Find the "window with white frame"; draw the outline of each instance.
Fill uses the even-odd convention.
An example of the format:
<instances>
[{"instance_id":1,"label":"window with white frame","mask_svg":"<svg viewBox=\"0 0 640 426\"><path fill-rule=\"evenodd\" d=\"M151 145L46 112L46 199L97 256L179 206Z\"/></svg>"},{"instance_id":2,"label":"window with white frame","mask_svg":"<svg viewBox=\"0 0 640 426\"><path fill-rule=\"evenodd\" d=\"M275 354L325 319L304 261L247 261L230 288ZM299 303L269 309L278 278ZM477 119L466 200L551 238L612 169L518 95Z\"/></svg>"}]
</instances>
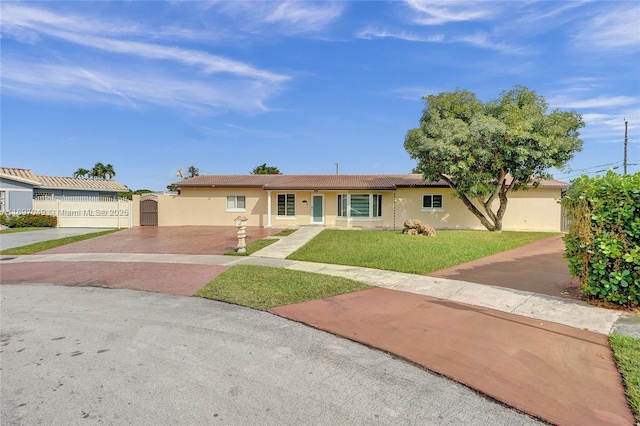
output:
<instances>
[{"instance_id":1,"label":"window with white frame","mask_svg":"<svg viewBox=\"0 0 640 426\"><path fill-rule=\"evenodd\" d=\"M277 216L286 217L295 217L295 194L277 194Z\"/></svg>"},{"instance_id":2,"label":"window with white frame","mask_svg":"<svg viewBox=\"0 0 640 426\"><path fill-rule=\"evenodd\" d=\"M340 217L365 218L382 218L382 194L338 194L338 210L337 215Z\"/></svg>"},{"instance_id":3,"label":"window with white frame","mask_svg":"<svg viewBox=\"0 0 640 426\"><path fill-rule=\"evenodd\" d=\"M443 196L438 194L422 194L422 211L440 210L444 209L443 208Z\"/></svg>"},{"instance_id":4,"label":"window with white frame","mask_svg":"<svg viewBox=\"0 0 640 426\"><path fill-rule=\"evenodd\" d=\"M8 210L7 199L6 191L0 191L0 212L3 212Z\"/></svg>"},{"instance_id":5,"label":"window with white frame","mask_svg":"<svg viewBox=\"0 0 640 426\"><path fill-rule=\"evenodd\" d=\"M242 212L246 211L246 200L245 196L239 195L233 195L231 196L227 196L227 211L234 212Z\"/></svg>"},{"instance_id":6,"label":"window with white frame","mask_svg":"<svg viewBox=\"0 0 640 426\"><path fill-rule=\"evenodd\" d=\"M55 200L54 199L54 194L49 192L34 192L33 197L34 200L47 201Z\"/></svg>"}]
</instances>

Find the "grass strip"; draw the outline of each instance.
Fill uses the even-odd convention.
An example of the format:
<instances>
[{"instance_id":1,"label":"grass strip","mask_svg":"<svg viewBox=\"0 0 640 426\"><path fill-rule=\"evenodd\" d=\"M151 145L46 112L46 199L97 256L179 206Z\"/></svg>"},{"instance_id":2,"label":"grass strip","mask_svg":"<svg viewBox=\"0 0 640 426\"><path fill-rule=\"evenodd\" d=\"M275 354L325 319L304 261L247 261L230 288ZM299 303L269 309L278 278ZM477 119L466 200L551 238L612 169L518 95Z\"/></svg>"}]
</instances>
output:
<instances>
[{"instance_id":1,"label":"grass strip","mask_svg":"<svg viewBox=\"0 0 640 426\"><path fill-rule=\"evenodd\" d=\"M619 370L622 374L627 396L629 403L633 410L637 421L640 422L640 338L636 338L612 333L609 337L611 347Z\"/></svg>"},{"instance_id":2,"label":"grass strip","mask_svg":"<svg viewBox=\"0 0 640 426\"><path fill-rule=\"evenodd\" d=\"M306 245L290 255L287 259L355 266L419 274L424 274L487 256L559 234L542 232L506 232L499 233L484 231L450 230L438 230L436 237L428 237L420 235L406 235L398 231L360 230L324 230Z\"/></svg>"},{"instance_id":3,"label":"grass strip","mask_svg":"<svg viewBox=\"0 0 640 426\"><path fill-rule=\"evenodd\" d=\"M288 228L290 229L285 229L274 235L275 236L285 237L290 235L297 231L297 229L293 228Z\"/></svg>"},{"instance_id":4,"label":"grass strip","mask_svg":"<svg viewBox=\"0 0 640 426\"><path fill-rule=\"evenodd\" d=\"M18 228L13 228L2 230L0 230L0 234L7 234L23 232L34 231L49 229L51 229L52 228L42 227L22 227Z\"/></svg>"},{"instance_id":5,"label":"grass strip","mask_svg":"<svg viewBox=\"0 0 640 426\"><path fill-rule=\"evenodd\" d=\"M224 253L225 255L238 256L248 256L265 247L274 243L278 241L277 239L264 239L260 240L256 240L246 245L246 253L238 253L235 249Z\"/></svg>"},{"instance_id":6,"label":"grass strip","mask_svg":"<svg viewBox=\"0 0 640 426\"><path fill-rule=\"evenodd\" d=\"M320 274L279 268L249 265L236 265L225 271L196 293L196 296L222 301L265 311L274 307L324 298L369 289L373 287L352 280Z\"/></svg>"},{"instance_id":7,"label":"grass strip","mask_svg":"<svg viewBox=\"0 0 640 426\"><path fill-rule=\"evenodd\" d=\"M115 229L111 230L97 232L73 236L52 240L40 242L18 247L11 248L0 251L0 254L5 255L26 255L35 253L53 248L72 243L85 240L120 231L122 229Z\"/></svg>"}]
</instances>

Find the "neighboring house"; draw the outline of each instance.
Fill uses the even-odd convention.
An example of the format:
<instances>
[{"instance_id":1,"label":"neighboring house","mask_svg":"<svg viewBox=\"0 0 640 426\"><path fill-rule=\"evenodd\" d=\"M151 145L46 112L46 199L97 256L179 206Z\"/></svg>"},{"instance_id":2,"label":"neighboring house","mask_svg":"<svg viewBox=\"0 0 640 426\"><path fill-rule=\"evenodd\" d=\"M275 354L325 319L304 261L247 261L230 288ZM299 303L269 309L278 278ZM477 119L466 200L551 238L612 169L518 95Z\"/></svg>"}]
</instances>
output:
<instances>
[{"instance_id":1,"label":"neighboring house","mask_svg":"<svg viewBox=\"0 0 640 426\"><path fill-rule=\"evenodd\" d=\"M127 187L113 180L44 176L37 175L28 169L8 168L0 167L0 212L17 212L28 211L32 209L34 200L49 200L68 199L72 197L85 197L105 201L118 199L118 192L124 192L129 191Z\"/></svg>"},{"instance_id":2,"label":"neighboring house","mask_svg":"<svg viewBox=\"0 0 640 426\"><path fill-rule=\"evenodd\" d=\"M248 226L281 227L305 225L316 225L390 229L400 229L406 219L417 219L436 228L471 229L484 229L479 221L460 200L451 196L452 190L443 182L425 181L420 174L403 175L203 175L183 180L174 184L180 190L179 194L157 197L157 224L161 226L196 225L231 226L238 215L248 216ZM561 207L558 202L568 184L552 180L542 180L539 187L510 193L508 206L503 222L503 230L561 231ZM134 225L139 224L139 218L134 220Z\"/></svg>"}]
</instances>

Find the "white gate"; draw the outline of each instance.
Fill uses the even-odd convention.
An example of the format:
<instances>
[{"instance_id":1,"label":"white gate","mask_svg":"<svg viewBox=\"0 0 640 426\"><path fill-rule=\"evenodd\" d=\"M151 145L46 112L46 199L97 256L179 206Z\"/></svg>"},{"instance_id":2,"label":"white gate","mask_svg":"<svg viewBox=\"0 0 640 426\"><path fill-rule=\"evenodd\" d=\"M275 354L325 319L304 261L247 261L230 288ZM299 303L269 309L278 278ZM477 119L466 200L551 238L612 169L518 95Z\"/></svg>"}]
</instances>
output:
<instances>
[{"instance_id":1,"label":"white gate","mask_svg":"<svg viewBox=\"0 0 640 426\"><path fill-rule=\"evenodd\" d=\"M115 228L131 228L133 224L132 202L126 199L110 200L105 200L98 197L64 197L60 199L50 200L33 200L33 213L57 216L58 220L58 227Z\"/></svg>"}]
</instances>

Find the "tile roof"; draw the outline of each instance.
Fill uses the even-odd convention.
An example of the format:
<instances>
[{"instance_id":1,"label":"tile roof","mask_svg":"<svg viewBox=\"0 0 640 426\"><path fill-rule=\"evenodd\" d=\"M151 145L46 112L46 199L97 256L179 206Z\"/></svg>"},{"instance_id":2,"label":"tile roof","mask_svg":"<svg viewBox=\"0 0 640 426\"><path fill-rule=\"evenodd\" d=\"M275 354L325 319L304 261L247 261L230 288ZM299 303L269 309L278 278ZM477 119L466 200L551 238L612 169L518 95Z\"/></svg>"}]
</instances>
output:
<instances>
[{"instance_id":1,"label":"tile roof","mask_svg":"<svg viewBox=\"0 0 640 426\"><path fill-rule=\"evenodd\" d=\"M0 177L7 179L30 184L39 188L62 189L99 190L124 192L129 190L127 187L113 180L91 179L81 178L61 177L36 175L29 169L10 168L0 167Z\"/></svg>"},{"instance_id":2,"label":"tile roof","mask_svg":"<svg viewBox=\"0 0 640 426\"><path fill-rule=\"evenodd\" d=\"M35 174L29 169L10 168L0 167L0 177L11 180L31 184L37 186L41 185Z\"/></svg>"},{"instance_id":3,"label":"tile roof","mask_svg":"<svg viewBox=\"0 0 640 426\"><path fill-rule=\"evenodd\" d=\"M332 174L330 175L202 175L174 183L175 186L184 188L191 187L262 188L266 190L312 190L316 189L331 190L394 190L399 187L447 187L448 185L442 180L435 182L426 180L419 174L389 175L340 175ZM568 184L552 180L541 180L540 186L546 188L566 188Z\"/></svg>"},{"instance_id":4,"label":"tile roof","mask_svg":"<svg viewBox=\"0 0 640 426\"><path fill-rule=\"evenodd\" d=\"M125 192L129 190L126 186L121 184L116 181L112 180L97 179L77 178L66 177L44 176L36 176L41 183L41 188L69 189L100 190Z\"/></svg>"}]
</instances>

